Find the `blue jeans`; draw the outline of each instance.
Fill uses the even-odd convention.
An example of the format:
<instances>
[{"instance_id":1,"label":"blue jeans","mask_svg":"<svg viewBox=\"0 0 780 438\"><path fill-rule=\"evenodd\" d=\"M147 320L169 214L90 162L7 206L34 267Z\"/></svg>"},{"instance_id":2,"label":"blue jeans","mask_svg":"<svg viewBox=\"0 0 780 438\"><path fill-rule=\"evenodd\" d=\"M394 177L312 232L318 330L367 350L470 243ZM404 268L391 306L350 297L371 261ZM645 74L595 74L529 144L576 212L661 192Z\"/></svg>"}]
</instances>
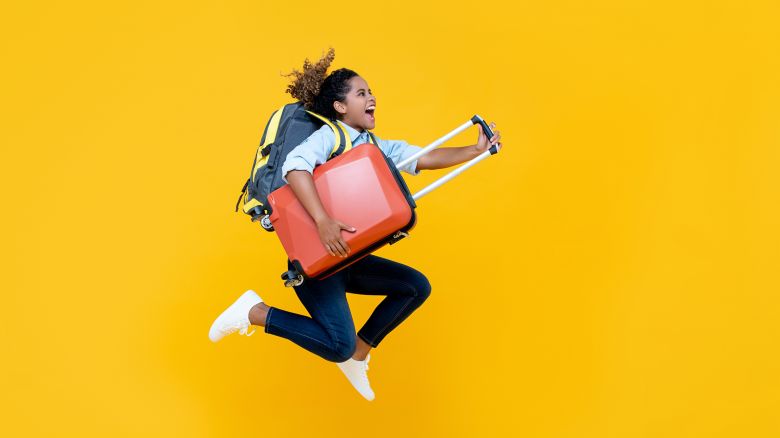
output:
<instances>
[{"instance_id":1,"label":"blue jeans","mask_svg":"<svg viewBox=\"0 0 780 438\"><path fill-rule=\"evenodd\" d=\"M357 336L373 347L377 347L384 337L404 320L427 299L431 291L430 283L422 273L408 266L373 255L369 255L326 279L318 280L308 279L300 286L294 288L299 299L311 316L307 317L270 306L266 319L265 332L285 338L329 361L338 362L346 361L354 354ZM370 316L363 327L356 333L346 296L346 292L368 295L386 295ZM288 270L293 268L288 260Z\"/></svg>"}]
</instances>

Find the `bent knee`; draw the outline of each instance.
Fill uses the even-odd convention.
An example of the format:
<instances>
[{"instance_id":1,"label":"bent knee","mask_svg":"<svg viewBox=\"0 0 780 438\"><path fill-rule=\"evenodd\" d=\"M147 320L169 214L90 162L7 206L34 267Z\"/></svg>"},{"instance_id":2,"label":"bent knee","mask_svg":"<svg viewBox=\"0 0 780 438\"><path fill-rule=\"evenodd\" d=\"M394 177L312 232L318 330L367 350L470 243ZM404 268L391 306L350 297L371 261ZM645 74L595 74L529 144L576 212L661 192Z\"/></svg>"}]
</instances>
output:
<instances>
[{"instance_id":1,"label":"bent knee","mask_svg":"<svg viewBox=\"0 0 780 438\"><path fill-rule=\"evenodd\" d=\"M422 301L424 301L430 296L432 287L429 281L426 276L420 273L417 277L415 284L415 295Z\"/></svg>"},{"instance_id":2,"label":"bent knee","mask_svg":"<svg viewBox=\"0 0 780 438\"><path fill-rule=\"evenodd\" d=\"M356 337L354 333L352 335L342 339L337 343L333 349L330 360L336 362L342 362L346 361L352 357L356 349Z\"/></svg>"}]
</instances>

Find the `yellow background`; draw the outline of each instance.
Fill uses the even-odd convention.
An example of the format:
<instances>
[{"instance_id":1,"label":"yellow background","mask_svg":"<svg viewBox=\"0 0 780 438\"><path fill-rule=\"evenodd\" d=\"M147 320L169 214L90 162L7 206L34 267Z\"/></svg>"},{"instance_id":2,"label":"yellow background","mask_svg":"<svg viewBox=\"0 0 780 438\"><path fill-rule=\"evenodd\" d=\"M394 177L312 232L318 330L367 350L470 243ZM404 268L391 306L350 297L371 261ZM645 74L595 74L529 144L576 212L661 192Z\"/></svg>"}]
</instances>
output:
<instances>
[{"instance_id":1,"label":"yellow background","mask_svg":"<svg viewBox=\"0 0 780 438\"><path fill-rule=\"evenodd\" d=\"M766 437L779 435L780 175L780 12L773 1L482 2L475 5L439 2L205 2L21 2L2 8L2 140L3 344L1 404L3 436L304 436ZM280 338L261 333L212 344L206 335L213 318L244 290L254 288L273 306L304 313L294 294L279 282L285 257L275 238L232 210L269 114L289 99L283 74L335 46L335 66L359 71L378 96L377 135L425 145L478 113L496 122L504 137L505 150L420 201L419 222L411 238L377 253L423 270L433 285L432 297L373 352L369 375L378 398L370 404L358 396L335 366ZM350 295L356 323L360 326L381 298ZM406 179L414 191L444 173L427 171ZM472 128L448 145L473 144L478 133Z\"/></svg>"}]
</instances>

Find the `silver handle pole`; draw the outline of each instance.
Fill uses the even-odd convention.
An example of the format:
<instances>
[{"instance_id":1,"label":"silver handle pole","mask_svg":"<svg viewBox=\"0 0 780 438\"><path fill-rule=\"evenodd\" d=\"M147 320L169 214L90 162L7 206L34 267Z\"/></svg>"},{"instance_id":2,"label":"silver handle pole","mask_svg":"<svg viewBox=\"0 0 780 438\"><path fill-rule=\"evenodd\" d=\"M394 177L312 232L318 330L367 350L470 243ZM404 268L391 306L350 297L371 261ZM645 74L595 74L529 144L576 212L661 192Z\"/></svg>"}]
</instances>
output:
<instances>
[{"instance_id":1,"label":"silver handle pole","mask_svg":"<svg viewBox=\"0 0 780 438\"><path fill-rule=\"evenodd\" d=\"M475 124L470 120L457 128L424 148L396 165L396 167L400 169L439 146L448 140L466 129L467 129Z\"/></svg>"},{"instance_id":2,"label":"silver handle pole","mask_svg":"<svg viewBox=\"0 0 780 438\"><path fill-rule=\"evenodd\" d=\"M413 195L413 199L417 200L423 196L449 181L468 169L491 155L490 149L485 151L465 164L455 169L419 191Z\"/></svg>"}]
</instances>

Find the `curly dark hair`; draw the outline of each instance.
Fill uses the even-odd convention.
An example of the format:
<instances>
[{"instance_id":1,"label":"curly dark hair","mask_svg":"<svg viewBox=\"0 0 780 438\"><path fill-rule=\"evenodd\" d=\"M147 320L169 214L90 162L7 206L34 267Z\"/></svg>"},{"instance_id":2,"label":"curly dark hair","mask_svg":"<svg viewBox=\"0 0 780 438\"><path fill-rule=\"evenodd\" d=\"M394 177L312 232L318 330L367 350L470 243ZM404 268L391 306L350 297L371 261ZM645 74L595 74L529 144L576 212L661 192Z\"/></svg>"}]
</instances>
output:
<instances>
[{"instance_id":1,"label":"curly dark hair","mask_svg":"<svg viewBox=\"0 0 780 438\"><path fill-rule=\"evenodd\" d=\"M355 71L345 68L338 69L326 76L326 71L335 57L335 50L331 48L317 63L311 63L308 59L305 59L302 71L294 70L285 76L294 76L293 82L288 85L286 92L302 102L305 108L324 116L331 120L336 120L340 116L333 106L334 101L343 101L350 90L349 80L358 75Z\"/></svg>"}]
</instances>

